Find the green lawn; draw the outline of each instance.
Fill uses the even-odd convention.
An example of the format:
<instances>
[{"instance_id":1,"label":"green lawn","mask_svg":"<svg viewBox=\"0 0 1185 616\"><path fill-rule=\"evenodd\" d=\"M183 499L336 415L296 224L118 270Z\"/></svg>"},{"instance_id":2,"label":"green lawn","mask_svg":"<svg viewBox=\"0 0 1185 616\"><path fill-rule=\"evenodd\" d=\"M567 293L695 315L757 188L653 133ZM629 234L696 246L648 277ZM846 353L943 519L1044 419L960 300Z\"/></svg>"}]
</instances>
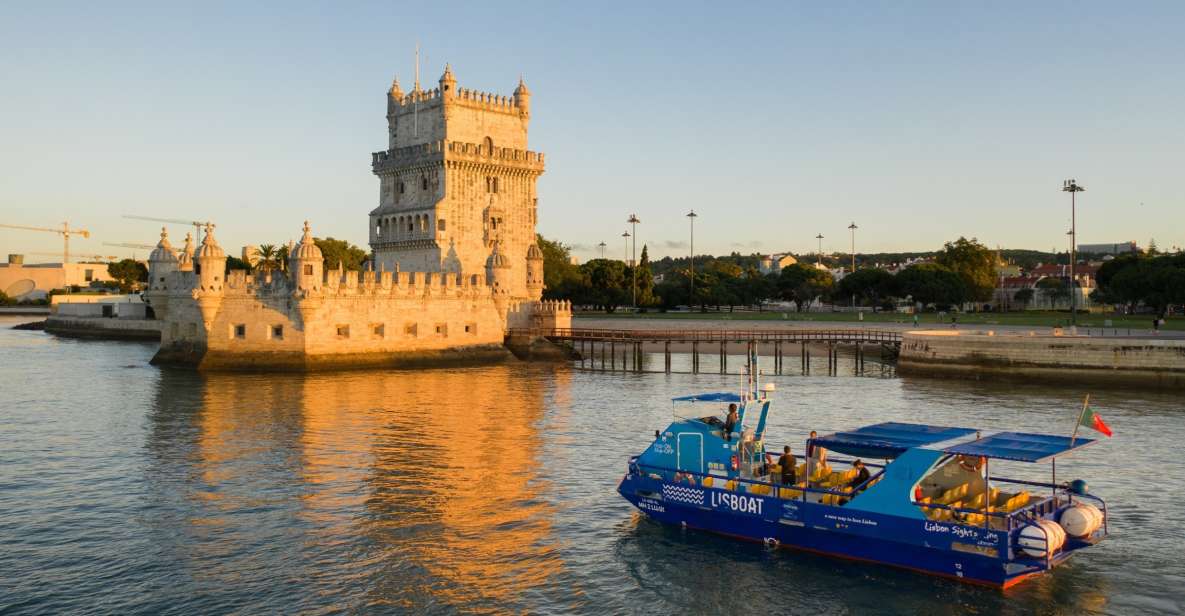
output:
<instances>
[{"instance_id":1,"label":"green lawn","mask_svg":"<svg viewBox=\"0 0 1185 616\"><path fill-rule=\"evenodd\" d=\"M825 322L857 322L857 315L849 313L812 312L744 312L669 313L653 312L634 314L619 312L612 314L588 312L577 315L601 318L701 319L724 320L781 320ZM962 313L957 315L957 323L972 325L1001 325L1047 327L1069 324L1069 314L1064 312L1027 311L1011 313ZM1106 319L1111 321L1109 328L1151 330L1152 317L1148 315L1125 316L1110 314L1079 314L1078 321L1079 327L1104 327ZM893 313L878 313L864 312L863 323L912 323L912 315ZM939 317L936 313L919 314L919 323L923 325L950 324L950 314ZM1169 317L1163 329L1172 330L1185 330L1185 317Z\"/></svg>"}]
</instances>

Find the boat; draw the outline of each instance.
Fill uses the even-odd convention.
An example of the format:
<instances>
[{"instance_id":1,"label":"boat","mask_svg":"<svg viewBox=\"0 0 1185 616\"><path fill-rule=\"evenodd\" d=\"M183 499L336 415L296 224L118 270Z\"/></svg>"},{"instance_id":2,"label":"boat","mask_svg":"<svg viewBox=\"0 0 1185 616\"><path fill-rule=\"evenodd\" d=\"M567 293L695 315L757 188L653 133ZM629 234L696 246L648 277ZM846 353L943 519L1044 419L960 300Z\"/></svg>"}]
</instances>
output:
<instances>
[{"instance_id":1,"label":"boat","mask_svg":"<svg viewBox=\"0 0 1185 616\"><path fill-rule=\"evenodd\" d=\"M775 388L771 382L759 387L756 349L751 345L744 393L716 392L674 398L675 420L641 454L631 458L617 491L643 514L662 523L841 558L880 564L992 587L1007 588L1053 569L1079 551L1102 541L1108 534L1107 504L1081 480L1057 483L1055 460L1096 442L1089 438L896 422L880 423L807 439L805 448L793 451L798 457L794 483L784 485L775 454L766 452L766 425ZM1002 462L1050 465L1049 482L993 476L992 465L1011 466ZM737 420L731 435L724 432L726 405L736 405ZM686 412L687 407L699 412L706 405L718 413Z\"/></svg>"}]
</instances>

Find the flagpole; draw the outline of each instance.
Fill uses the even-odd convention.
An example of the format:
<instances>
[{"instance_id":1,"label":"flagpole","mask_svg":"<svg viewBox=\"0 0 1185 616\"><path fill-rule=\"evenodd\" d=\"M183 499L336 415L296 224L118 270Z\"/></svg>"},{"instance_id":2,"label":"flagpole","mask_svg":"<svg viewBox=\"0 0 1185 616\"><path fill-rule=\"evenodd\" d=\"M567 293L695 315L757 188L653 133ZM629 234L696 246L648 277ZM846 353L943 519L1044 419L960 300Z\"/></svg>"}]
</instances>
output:
<instances>
[{"instance_id":1,"label":"flagpole","mask_svg":"<svg viewBox=\"0 0 1185 616\"><path fill-rule=\"evenodd\" d=\"M1079 429L1083 417L1088 407L1090 394L1088 393L1085 397L1082 409L1074 427L1070 442L1070 447L1073 447L1076 439L1076 435Z\"/></svg>"}]
</instances>

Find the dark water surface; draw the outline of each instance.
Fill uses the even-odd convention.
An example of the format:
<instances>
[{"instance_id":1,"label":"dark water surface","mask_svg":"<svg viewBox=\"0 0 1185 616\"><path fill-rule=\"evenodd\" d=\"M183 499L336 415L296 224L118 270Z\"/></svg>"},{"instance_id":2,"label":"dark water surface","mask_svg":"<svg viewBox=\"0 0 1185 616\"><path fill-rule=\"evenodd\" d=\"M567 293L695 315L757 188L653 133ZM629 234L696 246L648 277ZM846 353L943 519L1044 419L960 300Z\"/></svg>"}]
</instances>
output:
<instances>
[{"instance_id":1,"label":"dark water surface","mask_svg":"<svg viewBox=\"0 0 1185 616\"><path fill-rule=\"evenodd\" d=\"M5 328L19 320L0 317L0 613L305 613L412 612L542 613L1089 614L1181 613L1185 572L1183 560L1185 405L1180 394L1092 390L1094 405L1118 436L1059 463L1059 478L1084 477L1112 506L1112 538L1053 573L1004 593L875 566L849 563L664 527L641 517L614 492L629 456L645 449L654 431L670 422L672 394L737 388L737 376L603 374L523 364L475 369L294 375L204 376L149 367L152 344L74 341ZM877 421L896 420L1069 433L1084 389L869 377L781 376L769 440L799 444L811 428L824 432Z\"/></svg>"}]
</instances>

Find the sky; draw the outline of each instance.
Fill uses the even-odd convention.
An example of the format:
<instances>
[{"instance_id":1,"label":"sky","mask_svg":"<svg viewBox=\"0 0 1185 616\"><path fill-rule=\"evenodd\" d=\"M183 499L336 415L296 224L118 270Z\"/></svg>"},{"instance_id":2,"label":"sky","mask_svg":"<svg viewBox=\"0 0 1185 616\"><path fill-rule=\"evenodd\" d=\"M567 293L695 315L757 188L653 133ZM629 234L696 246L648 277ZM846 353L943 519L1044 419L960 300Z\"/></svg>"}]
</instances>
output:
<instances>
[{"instance_id":1,"label":"sky","mask_svg":"<svg viewBox=\"0 0 1185 616\"><path fill-rule=\"evenodd\" d=\"M1161 249L1185 245L1185 38L1185 3L1028 2L786 3L419 2L415 3L39 3L0 5L0 223L48 227L68 221L93 235L72 240L73 253L144 257L144 252L103 243L155 243L160 225L123 215L215 221L218 240L233 255L242 244L285 243L310 219L315 233L366 245L368 212L378 204L378 180L370 172L370 153L386 147L385 92L397 74L406 89L413 78L416 41L423 49L423 81L432 85L449 61L460 86L510 95L521 73L533 93L529 149L547 153L547 171L538 181L540 233L572 246L577 257L622 255L629 214L639 216L638 249L648 244L652 257L688 254L688 210L696 210L695 253L815 252L820 233L824 251L849 251L853 221L857 252L932 250L962 235L994 247L1066 250L1071 208L1062 180L1075 177L1087 190L1077 196L1078 242L1155 241ZM0 253L58 252L62 242L52 234L0 229ZM187 227L169 225L175 245Z\"/></svg>"}]
</instances>

